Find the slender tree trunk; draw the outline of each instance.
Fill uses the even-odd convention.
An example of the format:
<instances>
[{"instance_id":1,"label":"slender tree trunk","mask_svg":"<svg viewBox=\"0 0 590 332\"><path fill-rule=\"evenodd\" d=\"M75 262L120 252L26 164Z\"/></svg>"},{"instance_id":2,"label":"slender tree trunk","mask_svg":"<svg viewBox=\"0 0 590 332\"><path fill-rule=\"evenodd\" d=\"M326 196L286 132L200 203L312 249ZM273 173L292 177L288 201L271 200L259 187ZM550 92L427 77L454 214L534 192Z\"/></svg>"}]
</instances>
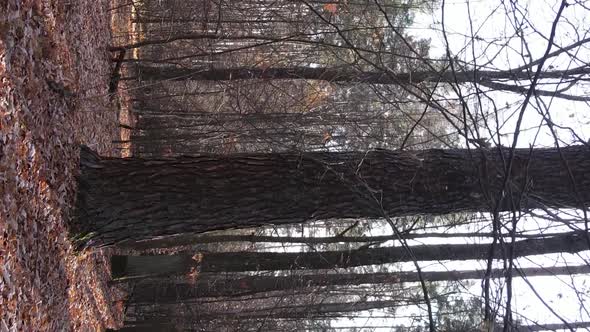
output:
<instances>
[{"instance_id":1,"label":"slender tree trunk","mask_svg":"<svg viewBox=\"0 0 590 332\"><path fill-rule=\"evenodd\" d=\"M207 321L229 319L249 319L266 318L279 319L283 318L298 319L303 319L339 317L339 313L353 312L357 312L374 309L396 307L407 305L407 302L403 300L378 300L374 301L339 302L331 303L307 304L273 305L271 302L269 306L254 308L240 308L218 311L202 312L198 305L190 304L186 304L184 312L177 311L167 306L155 306L151 312L142 313L142 317L147 320L166 319L173 319L194 318L195 323L200 320Z\"/></svg>"},{"instance_id":2,"label":"slender tree trunk","mask_svg":"<svg viewBox=\"0 0 590 332\"><path fill-rule=\"evenodd\" d=\"M348 82L378 84L412 84L424 82L462 83L474 81L481 85L494 90L524 93L528 92L528 87L514 84L499 83L507 80L526 81L531 79L530 73L524 70L516 71L507 70L503 71L467 70L452 72L420 71L408 73L389 73L385 71L371 72L363 72L352 70L348 68L322 68L300 67L260 68L229 68L219 69L164 67L147 66L139 65L137 70L139 80L213 80L274 79L294 79L323 80L333 82ZM568 70L557 70L542 72L540 79L577 79L581 76L590 74L590 69L585 67ZM590 101L590 96L578 96L560 92L538 89L534 92L539 95L556 97L576 101Z\"/></svg>"},{"instance_id":3,"label":"slender tree trunk","mask_svg":"<svg viewBox=\"0 0 590 332\"><path fill-rule=\"evenodd\" d=\"M322 237L269 236L255 235L217 235L188 234L184 235L167 237L144 241L134 242L121 242L116 246L122 249L145 250L156 248L169 248L202 244L234 242L269 243L300 244L308 244L312 245L317 244L340 243L379 243L387 241L400 239L395 235L369 236L344 236ZM402 234L402 238L406 240L412 239L435 238L457 238L472 237L489 238L493 237L493 233L479 232L457 233L433 233L406 233ZM565 233L557 233L531 234L517 233L514 238L544 238L557 235L562 235ZM512 237L508 232L501 235L506 238Z\"/></svg>"},{"instance_id":4,"label":"slender tree trunk","mask_svg":"<svg viewBox=\"0 0 590 332\"><path fill-rule=\"evenodd\" d=\"M112 256L118 260L127 260L118 271L113 270L113 277L125 277L129 278L150 277L173 275L183 275L195 270L202 272L241 272L246 271L314 269L331 269L412 261L412 256L419 261L460 260L484 260L488 258L490 244L458 244L456 245L422 245L410 247L412 255L403 247L388 247L347 251L330 251L295 253L257 252L228 252L146 256ZM544 239L531 239L514 242L514 258L527 256L566 252L573 253L588 250L587 238L582 234L570 234ZM494 258L499 259L503 258L502 250L496 250Z\"/></svg>"},{"instance_id":5,"label":"slender tree trunk","mask_svg":"<svg viewBox=\"0 0 590 332\"><path fill-rule=\"evenodd\" d=\"M218 276L200 277L193 283L180 283L164 280L157 282L139 282L127 303L133 304L144 303L148 304L177 303L208 297L242 296L273 291L291 291L300 288L309 288L333 286L373 284L389 284L420 281L416 272L398 272L396 273L374 273L366 274L344 273L286 276L279 277L263 276L256 276L228 279ZM590 265L580 266L535 268L523 268L518 271L512 271L513 277L518 277L522 274L528 277L539 276L568 275L590 273ZM472 279L482 279L485 275L486 270L469 270L467 271L422 272L422 277L428 282ZM501 269L494 269L491 273L491 278L503 278L506 272Z\"/></svg>"},{"instance_id":6,"label":"slender tree trunk","mask_svg":"<svg viewBox=\"0 0 590 332\"><path fill-rule=\"evenodd\" d=\"M403 83L440 82L470 82L477 78L478 83L497 80L530 80L530 73L523 71L514 72L510 71L462 71L454 73L450 71L440 73L432 71L420 71L408 73L389 74L381 71L377 72L363 72L352 70L348 68L322 68L300 67L258 68L232 68L216 69L167 67L161 66L150 66L138 65L138 71L142 80L172 80L176 79L183 80L189 79L194 80L216 80L265 79L294 79L323 80L335 82L359 82L377 84L396 84ZM542 73L542 78L562 78L590 74L590 68L583 67L572 70L563 70L547 71Z\"/></svg>"},{"instance_id":7,"label":"slender tree trunk","mask_svg":"<svg viewBox=\"0 0 590 332\"><path fill-rule=\"evenodd\" d=\"M77 205L73 226L78 244L87 246L115 244L124 240L135 241L150 239L158 236L275 224L289 224L321 219L342 218L380 218L386 214L391 217L419 214L443 214L470 211L487 211L493 208L499 192L512 192L513 200L501 199L499 210L510 210L513 203L517 209L540 206L577 208L590 203L590 177L586 176L590 165L590 154L585 146L573 146L560 149L516 149L508 186L503 191L504 161L509 156L506 150L471 151L463 149L434 149L414 152L377 150L367 152L238 154L228 156L204 154L198 156L151 160L135 158L101 158L86 148L82 148ZM571 172L563 167L566 160ZM517 202L523 187L526 191Z\"/></svg>"}]
</instances>

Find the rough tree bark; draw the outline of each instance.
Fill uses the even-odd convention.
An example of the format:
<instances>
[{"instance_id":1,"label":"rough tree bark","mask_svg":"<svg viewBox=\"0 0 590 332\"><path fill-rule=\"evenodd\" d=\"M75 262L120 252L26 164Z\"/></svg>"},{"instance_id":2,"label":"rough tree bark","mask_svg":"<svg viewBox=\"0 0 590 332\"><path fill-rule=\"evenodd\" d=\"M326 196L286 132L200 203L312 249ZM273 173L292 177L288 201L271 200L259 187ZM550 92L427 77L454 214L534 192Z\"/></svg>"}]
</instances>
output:
<instances>
[{"instance_id":1,"label":"rough tree bark","mask_svg":"<svg viewBox=\"0 0 590 332\"><path fill-rule=\"evenodd\" d=\"M256 252L218 252L189 254L140 256L113 256L114 260L122 261L118 268L113 270L113 277L125 277L130 278L151 277L186 274L192 271L209 272L225 272L294 270L301 269L330 269L413 261L405 247L383 247L381 248L363 249L347 251L328 251L297 253ZM526 256L568 252L573 253L583 251L588 249L587 237L583 234L569 234L561 236L556 236L544 239L529 239L515 242L513 258ZM490 244L457 244L455 245L420 245L410 247L415 261L463 260L488 260ZM500 259L504 256L501 250L496 250L493 258Z\"/></svg>"},{"instance_id":2,"label":"rough tree bark","mask_svg":"<svg viewBox=\"0 0 590 332\"><path fill-rule=\"evenodd\" d=\"M125 240L136 241L167 235L273 224L288 224L320 219L341 218L380 218L385 213L390 217L420 214L440 214L470 211L487 211L495 206L494 200L502 190L507 149L496 149L477 151L463 149L408 151L373 150L368 152L237 154L228 156L204 154L198 156L155 160L102 158L83 147L81 154L81 171L74 224L75 238L83 245L111 245ZM518 210L543 205L558 208L587 206L590 201L590 178L586 170L590 168L590 154L586 146L574 146L560 149L516 149L508 188L516 199L522 193L522 200L514 203ZM512 202L503 198L499 205L501 210L510 210ZM564 159L569 166L570 173L564 165Z\"/></svg>"}]
</instances>

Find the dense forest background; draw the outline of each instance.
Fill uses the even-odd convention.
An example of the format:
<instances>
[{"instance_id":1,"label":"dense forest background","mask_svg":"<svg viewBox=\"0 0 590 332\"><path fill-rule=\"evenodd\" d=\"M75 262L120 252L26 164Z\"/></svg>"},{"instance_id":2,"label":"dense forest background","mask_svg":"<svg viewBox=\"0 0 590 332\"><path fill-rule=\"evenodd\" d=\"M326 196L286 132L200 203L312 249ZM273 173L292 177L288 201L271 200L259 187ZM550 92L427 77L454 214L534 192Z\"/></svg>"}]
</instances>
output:
<instances>
[{"instance_id":1,"label":"dense forest background","mask_svg":"<svg viewBox=\"0 0 590 332\"><path fill-rule=\"evenodd\" d=\"M96 283L96 289L109 289L101 299L87 288L81 297L97 299L94 307L107 330L130 331L494 331L576 331L590 328L588 273L590 178L588 98L588 2L582 1L308 0L129 0L110 3L111 41L102 44L110 64L103 91L78 90L65 79L46 79L48 87L68 109L100 101L114 109L108 122L116 134L109 137L114 154L84 136L98 133L85 127L68 146L84 143L75 161L75 185L55 208L68 227L62 240L75 264L89 258L109 265L107 279ZM121 311L119 318L105 318L102 301ZM8 327L18 327L16 314L1 321ZM70 275L66 293L76 289ZM51 129L53 122L30 121ZM91 117L81 123L100 121Z\"/></svg>"},{"instance_id":2,"label":"dense forest background","mask_svg":"<svg viewBox=\"0 0 590 332\"><path fill-rule=\"evenodd\" d=\"M241 156L327 154L358 152L356 178L343 177L347 189L367 200L375 212L353 217L344 211L300 225L283 225L270 219L271 226L142 240L137 236L114 241L121 252L113 260L122 267L114 276L132 288L125 322L130 326L157 326L163 316L177 329L249 331L271 330L366 331L536 331L586 327L584 241L586 226L584 184L566 155L567 144L586 144L584 132L553 107L572 109L569 118L581 119L589 98L582 92L588 68L583 56L587 37L573 34L567 3L543 3L551 13L545 21L531 3L472 4L429 1L284 1L134 1L132 39L111 49L124 54L121 80L129 91L136 122L129 126L130 140L117 142L135 158L170 158L207 153ZM494 190L470 194L481 206L418 208L397 216L388 209L387 185L358 174L363 162L372 164L371 153L390 150L406 162L429 160L425 151L467 149L465 162L482 165L502 154L492 172L505 181ZM577 203L551 202L532 164L547 166L551 159L532 160L534 148L556 148L558 169L571 168L563 179L579 189ZM245 227L248 214L235 213L234 226ZM270 198L251 188L251 195L265 201ZM440 160L435 172L450 172ZM322 159L327 174L336 167ZM349 197L347 192L331 191L331 195ZM583 146L572 154L588 154ZM430 28L424 25L431 16L434 20ZM218 162L240 162L230 157ZM525 147L517 158L516 148Z\"/></svg>"}]
</instances>

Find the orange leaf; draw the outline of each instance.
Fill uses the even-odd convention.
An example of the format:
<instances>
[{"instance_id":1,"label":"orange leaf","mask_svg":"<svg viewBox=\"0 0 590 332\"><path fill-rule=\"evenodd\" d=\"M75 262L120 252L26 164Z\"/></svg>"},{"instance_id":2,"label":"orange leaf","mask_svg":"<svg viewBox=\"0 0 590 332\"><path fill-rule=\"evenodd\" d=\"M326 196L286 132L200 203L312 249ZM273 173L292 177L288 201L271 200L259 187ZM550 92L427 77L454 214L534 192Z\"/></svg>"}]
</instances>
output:
<instances>
[{"instance_id":1,"label":"orange leaf","mask_svg":"<svg viewBox=\"0 0 590 332\"><path fill-rule=\"evenodd\" d=\"M337 12L338 8L337 4L326 4L323 6L324 10L325 10L333 14L335 14Z\"/></svg>"},{"instance_id":2,"label":"orange leaf","mask_svg":"<svg viewBox=\"0 0 590 332\"><path fill-rule=\"evenodd\" d=\"M323 137L324 143L325 144L332 140L332 136L330 132L326 131L323 133Z\"/></svg>"}]
</instances>

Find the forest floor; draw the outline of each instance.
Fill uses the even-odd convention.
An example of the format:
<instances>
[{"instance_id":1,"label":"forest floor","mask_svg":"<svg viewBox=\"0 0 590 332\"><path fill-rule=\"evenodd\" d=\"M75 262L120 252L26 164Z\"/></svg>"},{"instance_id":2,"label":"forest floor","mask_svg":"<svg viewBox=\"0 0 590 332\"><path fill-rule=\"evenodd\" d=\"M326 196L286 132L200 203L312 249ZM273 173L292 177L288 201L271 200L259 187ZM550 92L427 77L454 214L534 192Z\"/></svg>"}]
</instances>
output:
<instances>
[{"instance_id":1,"label":"forest floor","mask_svg":"<svg viewBox=\"0 0 590 332\"><path fill-rule=\"evenodd\" d=\"M113 44L113 24L125 25L125 20L113 20L111 15L117 4L110 0L2 0L0 7L0 331L98 331L121 324L124 292L108 285L110 275L107 251L75 252L68 237L67 221L74 204L80 144L84 144L106 156L121 156L111 141L122 138L118 123L122 113L120 105L124 98L119 95L112 98L108 95L108 86L113 66L108 48Z\"/></svg>"}]
</instances>

